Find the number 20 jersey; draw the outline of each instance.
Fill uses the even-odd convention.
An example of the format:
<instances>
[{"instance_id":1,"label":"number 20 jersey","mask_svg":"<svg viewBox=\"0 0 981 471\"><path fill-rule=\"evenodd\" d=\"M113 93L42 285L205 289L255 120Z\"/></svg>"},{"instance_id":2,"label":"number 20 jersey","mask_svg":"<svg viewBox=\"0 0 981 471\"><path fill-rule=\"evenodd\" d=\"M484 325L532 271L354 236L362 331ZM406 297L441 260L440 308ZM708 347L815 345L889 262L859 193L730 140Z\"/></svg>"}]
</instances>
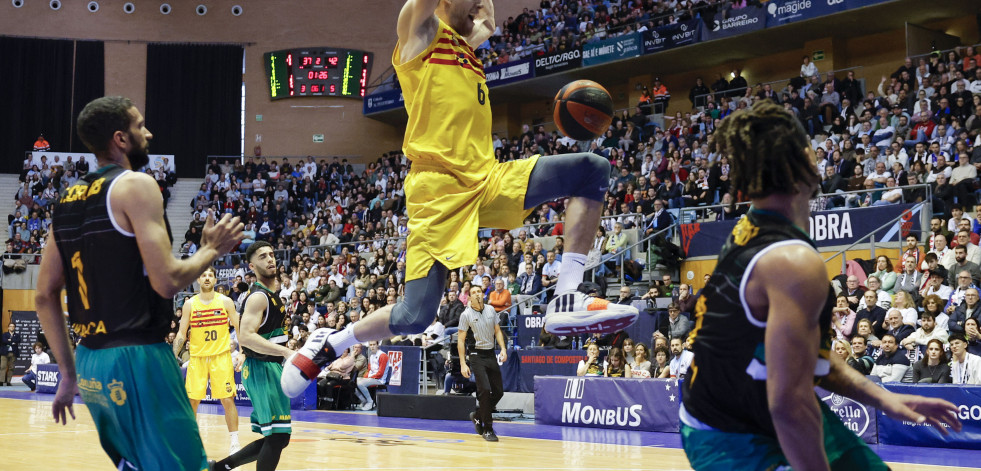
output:
<instances>
[{"instance_id":1,"label":"number 20 jersey","mask_svg":"<svg viewBox=\"0 0 981 471\"><path fill-rule=\"evenodd\" d=\"M95 349L163 342L168 332L173 314L172 301L161 297L151 287L134 234L124 231L114 219L109 198L115 182L129 171L115 165L107 165L87 175L63 192L53 209L54 240L61 257L66 281L67 301L71 327L81 339L81 345Z\"/></svg>"}]
</instances>

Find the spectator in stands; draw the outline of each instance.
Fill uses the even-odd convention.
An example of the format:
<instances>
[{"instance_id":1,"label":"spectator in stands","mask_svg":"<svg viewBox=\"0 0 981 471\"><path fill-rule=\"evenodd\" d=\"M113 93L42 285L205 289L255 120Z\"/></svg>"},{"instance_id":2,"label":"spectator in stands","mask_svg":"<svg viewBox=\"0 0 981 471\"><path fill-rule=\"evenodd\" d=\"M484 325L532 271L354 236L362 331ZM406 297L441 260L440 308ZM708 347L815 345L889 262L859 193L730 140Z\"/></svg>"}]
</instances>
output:
<instances>
[{"instance_id":1,"label":"spectator in stands","mask_svg":"<svg viewBox=\"0 0 981 471\"><path fill-rule=\"evenodd\" d=\"M951 383L951 372L947 357L944 351L944 343L937 339L930 339L927 344L925 355L921 360L913 364L913 370L912 383Z\"/></svg>"},{"instance_id":2,"label":"spectator in stands","mask_svg":"<svg viewBox=\"0 0 981 471\"><path fill-rule=\"evenodd\" d=\"M965 337L968 342L968 351L976 355L981 355L981 330L979 330L979 326L981 326L981 320L974 318L968 318L965 322Z\"/></svg>"},{"instance_id":3,"label":"spectator in stands","mask_svg":"<svg viewBox=\"0 0 981 471\"><path fill-rule=\"evenodd\" d=\"M868 355L868 346L866 338L856 334L851 340L849 350L851 354L847 361L849 365L864 375L870 375L875 361Z\"/></svg>"},{"instance_id":4,"label":"spectator in stands","mask_svg":"<svg viewBox=\"0 0 981 471\"><path fill-rule=\"evenodd\" d=\"M942 265L935 268L937 269L931 271L928 282L921 291L921 295L925 298L931 295L935 294L946 303L949 299L952 293L952 288L943 284L948 274L947 270ZM935 239L941 239L940 234Z\"/></svg>"},{"instance_id":5,"label":"spectator in stands","mask_svg":"<svg viewBox=\"0 0 981 471\"><path fill-rule=\"evenodd\" d=\"M670 340L670 350L672 354L672 358L670 362L670 376L673 378L681 378L686 375L694 357L693 353L684 347L684 339L676 337ZM635 347L635 356L636 354L636 345Z\"/></svg>"},{"instance_id":6,"label":"spectator in stands","mask_svg":"<svg viewBox=\"0 0 981 471\"><path fill-rule=\"evenodd\" d=\"M651 378L665 379L670 377L670 365L669 363L670 353L667 347L661 346L654 349L654 359L650 371Z\"/></svg>"},{"instance_id":7,"label":"spectator in stands","mask_svg":"<svg viewBox=\"0 0 981 471\"><path fill-rule=\"evenodd\" d=\"M832 326L836 333L838 339L847 339L852 333L857 314L849 308L848 299L841 293L836 299L836 306L832 310Z\"/></svg>"},{"instance_id":8,"label":"spectator in stands","mask_svg":"<svg viewBox=\"0 0 981 471\"><path fill-rule=\"evenodd\" d=\"M888 310L885 320L884 325L886 329L886 334L891 334L895 339L897 345L901 345L904 340L914 332L915 328L912 326L903 323L902 316L898 309L893 308Z\"/></svg>"},{"instance_id":9,"label":"spectator in stands","mask_svg":"<svg viewBox=\"0 0 981 471\"><path fill-rule=\"evenodd\" d=\"M897 281L894 287L894 291L899 292L905 292L911 295L915 293L918 297L919 288L923 283L923 274L916 269L917 265L917 257L904 253L904 258L903 271L897 277ZM914 245L916 242L915 236L909 236L908 239L912 238Z\"/></svg>"},{"instance_id":10,"label":"spectator in stands","mask_svg":"<svg viewBox=\"0 0 981 471\"><path fill-rule=\"evenodd\" d=\"M33 145L33 151L38 152L46 152L51 150L50 144L41 133Z\"/></svg>"},{"instance_id":11,"label":"spectator in stands","mask_svg":"<svg viewBox=\"0 0 981 471\"><path fill-rule=\"evenodd\" d=\"M351 375L355 367L355 359L351 352L353 347L344 351L342 355L321 372L318 376L317 385L318 397L321 403L326 402L327 399L333 400L332 392L334 387L339 387L344 388L351 383ZM332 408L337 408L338 404L332 404Z\"/></svg>"},{"instance_id":12,"label":"spectator in stands","mask_svg":"<svg viewBox=\"0 0 981 471\"><path fill-rule=\"evenodd\" d=\"M854 310L858 310L866 288L861 286L860 286L858 278L854 275L847 276L845 286L843 292L848 300L850 309Z\"/></svg>"},{"instance_id":13,"label":"spectator in stands","mask_svg":"<svg viewBox=\"0 0 981 471\"><path fill-rule=\"evenodd\" d=\"M856 322L860 322L864 319L868 320L873 332L879 337L886 332L885 323L886 309L876 304L877 296L874 291L868 290L863 295L864 304L859 309L856 314Z\"/></svg>"},{"instance_id":14,"label":"spectator in stands","mask_svg":"<svg viewBox=\"0 0 981 471\"><path fill-rule=\"evenodd\" d=\"M379 345L377 341L370 341L368 344L371 355L368 360L370 366L365 377L359 377L357 381L357 395L361 403L360 410L370 410L374 408L374 404L368 389L371 386L381 385L386 383L388 372L388 355L379 349Z\"/></svg>"},{"instance_id":15,"label":"spectator in stands","mask_svg":"<svg viewBox=\"0 0 981 471\"><path fill-rule=\"evenodd\" d=\"M961 333L951 334L949 339L951 355L951 371L952 383L956 384L981 385L981 358L977 355L972 354L967 351L968 343L966 337Z\"/></svg>"},{"instance_id":16,"label":"spectator in stands","mask_svg":"<svg viewBox=\"0 0 981 471\"><path fill-rule=\"evenodd\" d=\"M901 341L901 345L908 350L913 350L920 346L925 346L930 341L935 339L941 342L946 343L948 336L948 332L941 328L937 327L935 318L932 313L924 313L920 317L921 327Z\"/></svg>"},{"instance_id":17,"label":"spectator in stands","mask_svg":"<svg viewBox=\"0 0 981 471\"><path fill-rule=\"evenodd\" d=\"M953 250L954 257L952 263L945 267L948 269L948 283L952 286L957 285L958 280L957 277L961 272L967 272L971 280L969 284L978 284L978 280L981 280L981 268L974 262L968 260L968 247L958 245Z\"/></svg>"},{"instance_id":18,"label":"spectator in stands","mask_svg":"<svg viewBox=\"0 0 981 471\"><path fill-rule=\"evenodd\" d=\"M504 311L511 308L512 303L511 294L507 289L503 280L499 278L494 281L494 289L488 294L488 304L493 307L496 312Z\"/></svg>"},{"instance_id":19,"label":"spectator in stands","mask_svg":"<svg viewBox=\"0 0 981 471\"><path fill-rule=\"evenodd\" d=\"M559 274L561 270L561 262L557 261L555 252L549 251L546 256L546 263L541 268L541 284L543 289L553 289L558 280Z\"/></svg>"},{"instance_id":20,"label":"spectator in stands","mask_svg":"<svg viewBox=\"0 0 981 471\"><path fill-rule=\"evenodd\" d=\"M458 327L460 316L465 309L464 305L460 300L457 291L450 289L447 293L440 305L438 316L439 321L445 328Z\"/></svg>"},{"instance_id":21,"label":"spectator in stands","mask_svg":"<svg viewBox=\"0 0 981 471\"><path fill-rule=\"evenodd\" d=\"M626 360L628 364L632 364L634 360L633 351L634 344L634 340L628 337L623 340L622 347L623 352Z\"/></svg>"},{"instance_id":22,"label":"spectator in stands","mask_svg":"<svg viewBox=\"0 0 981 471\"><path fill-rule=\"evenodd\" d=\"M603 372L603 368L599 362L599 348L595 343L591 343L586 349L588 351L585 359L580 361L577 367L577 376L602 376Z\"/></svg>"},{"instance_id":23,"label":"spectator in stands","mask_svg":"<svg viewBox=\"0 0 981 471\"><path fill-rule=\"evenodd\" d=\"M876 275L869 275L866 280L866 284L869 290L864 294L867 295L870 291L875 294L876 300L876 304L885 309L891 308L892 296L885 292L882 288L881 280ZM865 307L868 298L863 296L863 300L859 306L860 309Z\"/></svg>"},{"instance_id":24,"label":"spectator in stands","mask_svg":"<svg viewBox=\"0 0 981 471\"><path fill-rule=\"evenodd\" d=\"M897 274L896 274L892 263L888 256L884 255L880 255L876 257L876 270L871 275L875 276L878 280L882 290L889 294L894 294L894 289L897 279Z\"/></svg>"},{"instance_id":25,"label":"spectator in stands","mask_svg":"<svg viewBox=\"0 0 981 471\"><path fill-rule=\"evenodd\" d=\"M697 77L694 85L689 92L689 99L693 107L698 108L707 106L707 101L710 91L705 85L701 77Z\"/></svg>"},{"instance_id":26,"label":"spectator in stands","mask_svg":"<svg viewBox=\"0 0 981 471\"><path fill-rule=\"evenodd\" d=\"M911 326L915 327L917 323L917 318L918 314L917 307L910 294L902 291L895 295L892 307L898 309L900 312L904 323Z\"/></svg>"},{"instance_id":27,"label":"spectator in stands","mask_svg":"<svg viewBox=\"0 0 981 471\"><path fill-rule=\"evenodd\" d=\"M951 334L960 333L964 333L966 320L972 318L977 319L981 319L981 309L978 309L979 295L979 291L975 286L967 289L962 303L952 310L948 306L949 314L949 318L946 326Z\"/></svg>"},{"instance_id":28,"label":"spectator in stands","mask_svg":"<svg viewBox=\"0 0 981 471\"><path fill-rule=\"evenodd\" d=\"M642 343L636 343L634 346L634 359L630 366L632 373L632 377L641 378L651 378L652 364L650 360L648 347Z\"/></svg>"},{"instance_id":29,"label":"spectator in stands","mask_svg":"<svg viewBox=\"0 0 981 471\"><path fill-rule=\"evenodd\" d=\"M875 363L871 374L875 376L879 376L883 382L900 382L909 368L909 361L904 352L900 351L897 346L896 338L891 334L886 334L882 337L881 344L881 352Z\"/></svg>"},{"instance_id":30,"label":"spectator in stands","mask_svg":"<svg viewBox=\"0 0 981 471\"><path fill-rule=\"evenodd\" d=\"M660 329L669 339L680 339L685 342L691 329L691 325L688 317L681 315L681 310L680 305L676 302L672 302L667 308L668 318L665 326Z\"/></svg>"},{"instance_id":31,"label":"spectator in stands","mask_svg":"<svg viewBox=\"0 0 981 471\"><path fill-rule=\"evenodd\" d=\"M30 367L27 370L22 378L22 382L29 387L30 391L35 391L36 387L37 369L38 365L50 363L50 358L48 354L43 351L43 344L40 342L35 342L33 346L33 350Z\"/></svg>"},{"instance_id":32,"label":"spectator in stands","mask_svg":"<svg viewBox=\"0 0 981 471\"><path fill-rule=\"evenodd\" d=\"M614 347L609 352L604 369L603 376L607 377L622 378L632 378L632 370L629 365L627 365L625 358L621 349Z\"/></svg>"}]
</instances>

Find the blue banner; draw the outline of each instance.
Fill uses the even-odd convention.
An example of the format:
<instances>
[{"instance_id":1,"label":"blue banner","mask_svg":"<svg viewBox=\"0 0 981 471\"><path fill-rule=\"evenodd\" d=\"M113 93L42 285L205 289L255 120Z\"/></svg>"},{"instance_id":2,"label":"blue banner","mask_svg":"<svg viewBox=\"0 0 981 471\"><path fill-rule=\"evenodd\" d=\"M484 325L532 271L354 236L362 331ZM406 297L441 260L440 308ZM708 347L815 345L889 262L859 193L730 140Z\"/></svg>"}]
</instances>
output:
<instances>
[{"instance_id":1,"label":"blue banner","mask_svg":"<svg viewBox=\"0 0 981 471\"><path fill-rule=\"evenodd\" d=\"M363 107L363 114L370 114L404 107L404 99L400 89L394 89L370 94L364 98Z\"/></svg>"},{"instance_id":2,"label":"blue banner","mask_svg":"<svg viewBox=\"0 0 981 471\"><path fill-rule=\"evenodd\" d=\"M573 49L554 53L544 56L536 57L534 76L542 76L574 69L580 68L582 64L582 52L580 48Z\"/></svg>"},{"instance_id":3,"label":"blue banner","mask_svg":"<svg viewBox=\"0 0 981 471\"><path fill-rule=\"evenodd\" d=\"M534 67L532 58L528 58L517 61L514 61L501 65L489 67L484 70L488 87L494 87L534 77Z\"/></svg>"},{"instance_id":4,"label":"blue banner","mask_svg":"<svg viewBox=\"0 0 981 471\"><path fill-rule=\"evenodd\" d=\"M794 22L808 20L843 11L848 8L845 0L772 0L766 3L767 14L766 27L769 28L783 25Z\"/></svg>"},{"instance_id":5,"label":"blue banner","mask_svg":"<svg viewBox=\"0 0 981 471\"><path fill-rule=\"evenodd\" d=\"M411 346L384 346L379 348L389 355L389 364L390 370L388 376L387 392L391 394L419 394L421 347Z\"/></svg>"},{"instance_id":6,"label":"blue banner","mask_svg":"<svg viewBox=\"0 0 981 471\"><path fill-rule=\"evenodd\" d=\"M582 61L584 66L591 66L628 58L636 57L641 54L641 33L630 33L625 35L601 40L583 45Z\"/></svg>"},{"instance_id":7,"label":"blue banner","mask_svg":"<svg viewBox=\"0 0 981 471\"><path fill-rule=\"evenodd\" d=\"M700 37L699 33L702 22L699 18L687 21L664 26L643 32L643 53L648 54L691 44L698 42Z\"/></svg>"},{"instance_id":8,"label":"blue banner","mask_svg":"<svg viewBox=\"0 0 981 471\"><path fill-rule=\"evenodd\" d=\"M53 394L56 393L58 385L60 382L60 373L58 369L58 365L53 363L37 365L37 375L36 392L41 393Z\"/></svg>"},{"instance_id":9,"label":"blue banner","mask_svg":"<svg viewBox=\"0 0 981 471\"><path fill-rule=\"evenodd\" d=\"M713 20L711 26L705 24L702 28L701 40L706 41L724 38L748 33L764 29L766 18L766 12L762 8L752 7L746 7L738 9L731 9L727 11L724 17L720 15Z\"/></svg>"},{"instance_id":10,"label":"blue banner","mask_svg":"<svg viewBox=\"0 0 981 471\"><path fill-rule=\"evenodd\" d=\"M920 214L923 204L896 204L891 205L830 211L812 212L809 221L809 234L819 247L849 245L897 217L904 216L897 223L877 232L875 241L891 241L902 240L909 233L918 233L920 229ZM685 224L681 225L682 237L682 249L688 257L717 255L726 239L738 221L730 220L714 222Z\"/></svg>"},{"instance_id":11,"label":"blue banner","mask_svg":"<svg viewBox=\"0 0 981 471\"><path fill-rule=\"evenodd\" d=\"M576 376L578 363L586 358L586 350L578 350L530 349L531 350L509 350L507 360L501 367L504 390L510 392L534 392L535 384L535 376L550 375Z\"/></svg>"},{"instance_id":12,"label":"blue banner","mask_svg":"<svg viewBox=\"0 0 981 471\"><path fill-rule=\"evenodd\" d=\"M676 379L647 379L537 376L535 380L535 422L541 424L657 432L679 432L678 407L681 401Z\"/></svg>"},{"instance_id":13,"label":"blue banner","mask_svg":"<svg viewBox=\"0 0 981 471\"><path fill-rule=\"evenodd\" d=\"M867 443L872 444L878 443L877 435L878 431L876 418L877 414L877 409L841 395L816 387L815 390L823 402L838 416L845 426L854 432Z\"/></svg>"},{"instance_id":14,"label":"blue banner","mask_svg":"<svg viewBox=\"0 0 981 471\"><path fill-rule=\"evenodd\" d=\"M944 436L931 425L893 419L881 412L878 414L879 440L880 444L932 447L978 449L981 442L981 387L949 384L923 385L908 385L896 383L885 383L886 390L901 394L913 394L944 399L956 405L958 409L958 417L964 426L961 432L948 431L950 435Z\"/></svg>"}]
</instances>

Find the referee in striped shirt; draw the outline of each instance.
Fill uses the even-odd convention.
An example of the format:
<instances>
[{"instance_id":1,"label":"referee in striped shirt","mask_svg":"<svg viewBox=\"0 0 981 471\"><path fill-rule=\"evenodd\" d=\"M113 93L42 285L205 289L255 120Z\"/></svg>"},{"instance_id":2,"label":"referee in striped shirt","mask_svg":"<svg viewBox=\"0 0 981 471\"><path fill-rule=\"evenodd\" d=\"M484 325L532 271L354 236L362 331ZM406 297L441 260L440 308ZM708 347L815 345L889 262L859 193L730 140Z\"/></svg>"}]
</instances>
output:
<instances>
[{"instance_id":1,"label":"referee in striped shirt","mask_svg":"<svg viewBox=\"0 0 981 471\"><path fill-rule=\"evenodd\" d=\"M488 441L499 441L492 427L492 413L503 394L503 381L499 363L507 361L506 346L502 332L498 324L498 316L493 307L484 303L482 288L475 285L470 291L469 305L462 314L459 323L458 339L457 346L461 364L461 374L465 377L470 378L471 370L467 363L468 358L473 369L477 390L478 406L477 411L471 413L470 418L474 423L476 432ZM475 350L467 357L465 344L467 333L472 330L475 341ZM495 359L494 345L495 339L501 350Z\"/></svg>"}]
</instances>

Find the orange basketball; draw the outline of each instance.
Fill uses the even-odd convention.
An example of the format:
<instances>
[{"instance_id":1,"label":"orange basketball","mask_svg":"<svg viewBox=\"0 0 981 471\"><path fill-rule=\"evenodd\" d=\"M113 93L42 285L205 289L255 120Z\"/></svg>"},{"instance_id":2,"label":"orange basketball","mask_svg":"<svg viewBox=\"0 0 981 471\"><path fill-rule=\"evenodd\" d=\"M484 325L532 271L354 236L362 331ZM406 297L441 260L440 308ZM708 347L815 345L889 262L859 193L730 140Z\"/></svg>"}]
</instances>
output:
<instances>
[{"instance_id":1,"label":"orange basketball","mask_svg":"<svg viewBox=\"0 0 981 471\"><path fill-rule=\"evenodd\" d=\"M556 95L553 107L553 119L560 132L576 140L581 141L593 139L601 135L607 130L611 123L613 115L613 105L612 98L606 89L597 83L589 80L577 80L566 85Z\"/></svg>"}]
</instances>

